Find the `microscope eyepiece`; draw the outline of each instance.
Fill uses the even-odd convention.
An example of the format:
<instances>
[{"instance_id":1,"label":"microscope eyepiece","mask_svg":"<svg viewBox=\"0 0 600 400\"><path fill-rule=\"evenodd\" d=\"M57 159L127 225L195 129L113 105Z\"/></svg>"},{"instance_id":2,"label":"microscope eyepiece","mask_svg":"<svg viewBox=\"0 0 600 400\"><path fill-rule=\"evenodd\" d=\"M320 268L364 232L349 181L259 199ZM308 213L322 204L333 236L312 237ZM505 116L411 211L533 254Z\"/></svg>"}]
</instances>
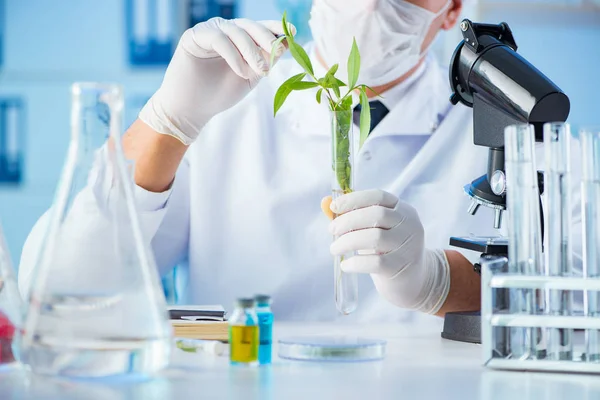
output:
<instances>
[{"instance_id":1,"label":"microscope eyepiece","mask_svg":"<svg viewBox=\"0 0 600 400\"><path fill-rule=\"evenodd\" d=\"M463 39L456 49L451 61L449 76L453 93L450 100L454 105L460 103L473 109L473 130L474 144L488 148L489 154L486 174L474 180L463 188L472 200L469 212L475 213L481 204L495 210L494 226L498 228L501 223L501 212L506 209L506 188L502 186L504 173L504 131L507 126L518 124L532 124L535 128L537 142L543 141L543 125L548 122L565 122L570 112L570 103L568 97L545 75L517 53L517 46L510 28L506 23L495 25L473 23L467 18L460 23ZM543 183L538 175L540 191L542 191Z\"/></svg>"},{"instance_id":2,"label":"microscope eyepiece","mask_svg":"<svg viewBox=\"0 0 600 400\"><path fill-rule=\"evenodd\" d=\"M538 141L542 140L541 126L546 122L565 122L570 112L570 103L568 97L546 76L516 52L517 46L509 26L505 22L498 25L474 24L467 19L460 23L464 39L456 49L451 62L450 79L453 91L450 101L454 104L461 103L474 109L475 144L490 147L503 147L504 128L509 125L519 123L530 123L536 125L536 136ZM539 125L539 137L537 133Z\"/></svg>"}]
</instances>

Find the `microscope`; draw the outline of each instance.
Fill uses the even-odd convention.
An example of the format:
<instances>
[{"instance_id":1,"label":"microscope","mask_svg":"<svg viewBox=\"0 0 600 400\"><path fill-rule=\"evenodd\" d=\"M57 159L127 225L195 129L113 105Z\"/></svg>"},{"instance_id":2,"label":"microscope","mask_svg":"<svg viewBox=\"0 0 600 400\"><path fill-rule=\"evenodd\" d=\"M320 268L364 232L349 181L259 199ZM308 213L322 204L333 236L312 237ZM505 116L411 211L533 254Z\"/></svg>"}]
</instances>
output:
<instances>
[{"instance_id":1,"label":"microscope","mask_svg":"<svg viewBox=\"0 0 600 400\"><path fill-rule=\"evenodd\" d=\"M547 77L517 53L517 46L509 26L505 22L498 25L474 23L467 19L460 23L463 39L453 54L449 71L450 84L453 90L450 100L453 105L460 103L473 109L473 126L474 144L489 148L487 172L465 186L464 191L472 201L467 213L474 215L482 205L494 210L494 228L501 229L502 214L506 209L506 184L504 164L504 129L510 125L527 123L534 125L536 142L543 142L543 125L548 122L565 122L570 112L570 102L567 96ZM480 312L465 311L446 314L442 336L447 339L481 344L481 323ZM508 256L508 239L499 237L452 237L449 242L451 246L479 252L484 256L489 255ZM543 173L538 171L538 183L541 197L543 190ZM475 263L475 272L480 274L480 265Z\"/></svg>"}]
</instances>

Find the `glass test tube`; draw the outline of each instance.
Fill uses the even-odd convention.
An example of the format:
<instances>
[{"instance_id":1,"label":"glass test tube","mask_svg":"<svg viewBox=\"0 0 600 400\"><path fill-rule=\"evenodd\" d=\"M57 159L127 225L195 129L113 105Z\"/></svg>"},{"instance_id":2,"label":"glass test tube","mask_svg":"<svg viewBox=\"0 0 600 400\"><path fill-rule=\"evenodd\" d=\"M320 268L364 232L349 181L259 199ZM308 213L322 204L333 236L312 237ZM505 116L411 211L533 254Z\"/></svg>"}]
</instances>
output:
<instances>
[{"instance_id":1,"label":"glass test tube","mask_svg":"<svg viewBox=\"0 0 600 400\"><path fill-rule=\"evenodd\" d=\"M546 270L549 276L570 276L572 272L571 225L571 201L570 142L571 138L570 127L567 123L550 123L544 125L544 139L546 158L545 188L547 195L547 227ZM554 360L565 360L572 359L573 349L573 331L569 329L548 328L547 344L548 348L548 358ZM570 314L572 309L572 291L550 290L548 294L549 300L547 314L557 316L565 316Z\"/></svg>"},{"instance_id":2,"label":"glass test tube","mask_svg":"<svg viewBox=\"0 0 600 400\"><path fill-rule=\"evenodd\" d=\"M505 128L505 159L507 190L507 203L508 215L507 222L509 237L509 273L524 275L542 275L542 261L539 202L539 193L534 149L535 135L533 125L514 125ZM517 328L510 328L509 339L509 348L512 358L521 359L538 358L540 352L541 332L538 328ZM509 309L512 314L537 314L542 303L540 293L532 289L509 289Z\"/></svg>"},{"instance_id":3,"label":"glass test tube","mask_svg":"<svg viewBox=\"0 0 600 400\"><path fill-rule=\"evenodd\" d=\"M584 237L583 242L583 277L600 279L600 127L596 130L590 129L582 129L580 135L582 154L582 208L583 230ZM587 330L585 339L586 353L586 360L593 362L600 362L600 333L596 330ZM600 317L600 297L598 292L586 291L584 295L584 311L586 316L596 318Z\"/></svg>"},{"instance_id":4,"label":"glass test tube","mask_svg":"<svg viewBox=\"0 0 600 400\"><path fill-rule=\"evenodd\" d=\"M332 198L334 200L338 197L352 192L354 188L354 144L352 110L344 111L332 112L332 145L333 169ZM349 274L342 271L341 266L342 260L352 257L354 254L345 254L334 258L334 289L336 306L339 312L346 315L355 311L358 303L358 282L356 274Z\"/></svg>"}]
</instances>

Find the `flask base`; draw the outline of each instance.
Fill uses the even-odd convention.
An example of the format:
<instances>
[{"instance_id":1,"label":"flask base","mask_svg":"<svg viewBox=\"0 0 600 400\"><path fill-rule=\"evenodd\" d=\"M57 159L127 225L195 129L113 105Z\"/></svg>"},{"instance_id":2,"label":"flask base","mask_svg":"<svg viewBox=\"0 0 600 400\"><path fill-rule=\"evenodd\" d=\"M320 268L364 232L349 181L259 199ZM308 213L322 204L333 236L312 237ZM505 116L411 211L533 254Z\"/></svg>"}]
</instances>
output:
<instances>
[{"instance_id":1,"label":"flask base","mask_svg":"<svg viewBox=\"0 0 600 400\"><path fill-rule=\"evenodd\" d=\"M112 338L103 340L78 340L67 343L66 339L61 342L56 338L41 337L37 336L33 344L22 350L22 360L32 372L39 374L69 378L90 379L107 379L142 380L148 379L154 374L165 368L169 363L171 351L171 343L170 338L149 339L116 339Z\"/></svg>"}]
</instances>

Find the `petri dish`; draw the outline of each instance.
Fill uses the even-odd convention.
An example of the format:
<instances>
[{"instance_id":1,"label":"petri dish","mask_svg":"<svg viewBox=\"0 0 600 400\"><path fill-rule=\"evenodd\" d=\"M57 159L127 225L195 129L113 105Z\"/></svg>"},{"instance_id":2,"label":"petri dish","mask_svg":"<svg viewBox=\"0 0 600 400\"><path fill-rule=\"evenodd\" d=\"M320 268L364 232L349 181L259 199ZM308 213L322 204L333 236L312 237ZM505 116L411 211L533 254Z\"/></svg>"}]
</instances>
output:
<instances>
[{"instance_id":1,"label":"petri dish","mask_svg":"<svg viewBox=\"0 0 600 400\"><path fill-rule=\"evenodd\" d=\"M360 362L367 361L375 361L382 360L385 356L387 342L383 340L352 336L300 336L296 337L283 338L278 341L278 355L280 358L299 361Z\"/></svg>"}]
</instances>

